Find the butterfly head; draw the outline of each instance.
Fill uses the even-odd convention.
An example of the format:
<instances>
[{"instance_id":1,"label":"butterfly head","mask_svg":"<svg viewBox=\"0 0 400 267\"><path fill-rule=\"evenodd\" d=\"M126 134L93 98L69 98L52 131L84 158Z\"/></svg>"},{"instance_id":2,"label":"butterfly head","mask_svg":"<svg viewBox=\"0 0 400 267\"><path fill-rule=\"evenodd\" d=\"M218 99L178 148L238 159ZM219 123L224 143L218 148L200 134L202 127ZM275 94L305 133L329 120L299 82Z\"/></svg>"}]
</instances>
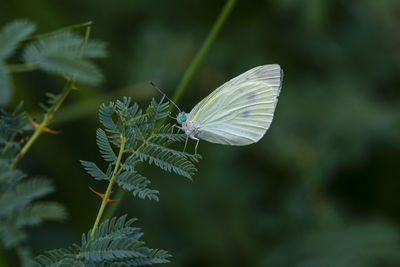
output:
<instances>
[{"instance_id":1,"label":"butterfly head","mask_svg":"<svg viewBox=\"0 0 400 267\"><path fill-rule=\"evenodd\" d=\"M187 116L185 112L181 112L177 115L177 119L176 117L178 123L181 124L185 123L187 120Z\"/></svg>"}]
</instances>

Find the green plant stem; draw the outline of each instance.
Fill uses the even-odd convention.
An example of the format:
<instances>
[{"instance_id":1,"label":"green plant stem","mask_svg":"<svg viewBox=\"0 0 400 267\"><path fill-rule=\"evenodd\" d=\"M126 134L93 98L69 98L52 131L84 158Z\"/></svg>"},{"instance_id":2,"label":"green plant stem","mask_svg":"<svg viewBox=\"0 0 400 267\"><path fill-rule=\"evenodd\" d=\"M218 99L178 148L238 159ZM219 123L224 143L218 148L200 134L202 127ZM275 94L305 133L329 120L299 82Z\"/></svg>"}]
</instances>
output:
<instances>
[{"instance_id":1,"label":"green plant stem","mask_svg":"<svg viewBox=\"0 0 400 267\"><path fill-rule=\"evenodd\" d=\"M14 64L6 65L7 72L12 73L19 72L23 72L32 71L38 69L38 65L34 63L27 63L25 64Z\"/></svg>"},{"instance_id":2,"label":"green plant stem","mask_svg":"<svg viewBox=\"0 0 400 267\"><path fill-rule=\"evenodd\" d=\"M60 107L68 95L74 87L74 83L71 81L72 82L68 82L63 92L56 102L52 107L45 115L42 122L41 122L27 142L18 154L12 163L11 162L10 168L14 168L16 165L27 152L35 142L38 138L46 129L53 117L56 112Z\"/></svg>"},{"instance_id":3,"label":"green plant stem","mask_svg":"<svg viewBox=\"0 0 400 267\"><path fill-rule=\"evenodd\" d=\"M113 173L106 191L102 200L102 202L99 210L94 224L91 233L91 237L93 238L96 227L97 228L100 221L106 205L107 205L109 199L112 191L112 188L115 182L115 177L120 166L121 161L123 153L124 153L126 138L124 135L124 132L122 132L121 137L120 149Z\"/></svg>"},{"instance_id":4,"label":"green plant stem","mask_svg":"<svg viewBox=\"0 0 400 267\"><path fill-rule=\"evenodd\" d=\"M54 31L42 34L35 35L26 39L25 40L21 42L21 44L25 44L30 42L46 38L63 32L70 31L82 28L89 27L94 22L90 21L87 21L87 22L76 24L64 27Z\"/></svg>"},{"instance_id":5,"label":"green plant stem","mask_svg":"<svg viewBox=\"0 0 400 267\"><path fill-rule=\"evenodd\" d=\"M113 205L108 208L104 215L105 219L109 219L114 216L115 212L116 213L123 201L127 195L127 191L121 188L118 188L118 189L114 195L114 198L118 200L118 202L113 203Z\"/></svg>"},{"instance_id":6,"label":"green plant stem","mask_svg":"<svg viewBox=\"0 0 400 267\"><path fill-rule=\"evenodd\" d=\"M21 159L27 152L42 133L46 130L48 126L55 114L71 91L75 88L75 80L73 77L69 82L68 80L61 95L49 110L44 116L43 120L35 130L34 132L27 142L10 165L10 168L13 169ZM84 42L82 46L82 51L88 42L91 28L87 25L86 32ZM89 26L92 23L90 22Z\"/></svg>"},{"instance_id":7,"label":"green plant stem","mask_svg":"<svg viewBox=\"0 0 400 267\"><path fill-rule=\"evenodd\" d=\"M175 103L179 102L186 88L204 59L215 39L223 25L229 16L237 0L228 0L225 5L214 24L206 39L197 53L195 57L188 68L185 72L180 82L175 91L174 95L172 99Z\"/></svg>"}]
</instances>

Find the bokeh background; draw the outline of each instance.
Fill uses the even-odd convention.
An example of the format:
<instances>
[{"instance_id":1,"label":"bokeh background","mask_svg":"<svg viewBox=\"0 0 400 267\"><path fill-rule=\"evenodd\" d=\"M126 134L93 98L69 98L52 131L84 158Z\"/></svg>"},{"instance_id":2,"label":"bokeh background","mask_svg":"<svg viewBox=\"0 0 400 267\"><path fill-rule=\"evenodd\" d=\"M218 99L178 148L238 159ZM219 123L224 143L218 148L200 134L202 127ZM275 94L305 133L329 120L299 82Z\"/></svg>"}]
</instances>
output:
<instances>
[{"instance_id":1,"label":"bokeh background","mask_svg":"<svg viewBox=\"0 0 400 267\"><path fill-rule=\"evenodd\" d=\"M193 181L149 167L142 170L160 192L160 202L146 201L127 196L116 214L139 218L137 225L145 231L144 239L150 247L166 249L173 254L172 262L166 266L400 266L400 119L400 34L400 4L399 0L363 1L325 0L268 0L239 1L178 105L188 112L199 101L223 82L257 65L279 63L284 71L283 86L273 123L264 138L256 144L243 147L231 147L200 142L199 152L203 157ZM98 126L97 109L99 104L128 94L145 108L152 97L161 97L147 82L151 79L170 96L208 33L225 2L210 0L180 1L176 0L88 1L21 1L1 0L0 5L0 26L16 18L28 18L37 24L39 32L48 32L68 25L93 20L92 37L109 43L109 57L98 62L105 74L106 81L99 87L79 86L80 90L72 93L55 118L52 127L63 132L58 135L43 135L20 165L29 174L51 177L58 188L52 198L66 205L70 219L61 223L47 223L30 231L30 244L37 254L49 249L67 246L80 240L80 235L92 226L101 200L88 190L88 185L99 191L105 190L107 183L95 181L83 171L79 159L102 162L95 143L95 131ZM57 77L38 72L14 75L15 95L11 107L23 98L25 110L39 118L39 102L45 101L44 92L61 92L64 81ZM188 150L194 150L194 143L190 142Z\"/></svg>"}]
</instances>

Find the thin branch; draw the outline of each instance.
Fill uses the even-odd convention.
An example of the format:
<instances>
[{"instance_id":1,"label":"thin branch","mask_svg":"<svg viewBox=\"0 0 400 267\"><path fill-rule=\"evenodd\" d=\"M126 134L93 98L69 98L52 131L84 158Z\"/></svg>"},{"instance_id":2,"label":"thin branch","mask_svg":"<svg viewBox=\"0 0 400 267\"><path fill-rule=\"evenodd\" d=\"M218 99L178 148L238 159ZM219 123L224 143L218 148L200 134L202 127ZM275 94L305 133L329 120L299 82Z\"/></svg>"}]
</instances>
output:
<instances>
[{"instance_id":1,"label":"thin branch","mask_svg":"<svg viewBox=\"0 0 400 267\"><path fill-rule=\"evenodd\" d=\"M38 65L35 63L28 63L24 64L12 64L6 65L6 68L8 73L25 72L32 71L38 69Z\"/></svg>"},{"instance_id":2,"label":"thin branch","mask_svg":"<svg viewBox=\"0 0 400 267\"><path fill-rule=\"evenodd\" d=\"M113 185L114 185L115 181L115 177L120 166L121 161L123 153L124 153L126 138L124 134L124 129L121 134L121 137L120 148L117 160L114 169L113 173L106 191L102 200L102 202L98 213L94 224L91 233L91 237L93 238L96 227L97 228L103 214L105 207L107 204L111 194Z\"/></svg>"},{"instance_id":3,"label":"thin branch","mask_svg":"<svg viewBox=\"0 0 400 267\"><path fill-rule=\"evenodd\" d=\"M13 169L16 165L27 152L31 147L37 139L45 130L55 114L62 104L71 91L75 88L75 80L73 77L69 82L68 80L61 95L49 110L44 116L43 120L35 130L34 132L22 149L18 154L14 160L10 165L10 168ZM86 46L89 38L90 32L90 27L88 26L86 30L85 39L82 45L82 51Z\"/></svg>"},{"instance_id":4,"label":"thin branch","mask_svg":"<svg viewBox=\"0 0 400 267\"><path fill-rule=\"evenodd\" d=\"M206 39L197 53L195 57L188 68L185 72L180 82L175 91L175 93L172 99L175 103L178 103L182 96L189 83L193 78L194 75L207 54L210 48L223 25L229 16L237 0L228 0L225 5L214 24Z\"/></svg>"},{"instance_id":5,"label":"thin branch","mask_svg":"<svg viewBox=\"0 0 400 267\"><path fill-rule=\"evenodd\" d=\"M92 21L88 21L88 22L81 23L68 26L64 27L54 31L42 34L35 35L26 39L19 44L23 45L30 42L46 38L63 32L70 31L78 29L87 27L87 28L91 26L93 22Z\"/></svg>"}]
</instances>

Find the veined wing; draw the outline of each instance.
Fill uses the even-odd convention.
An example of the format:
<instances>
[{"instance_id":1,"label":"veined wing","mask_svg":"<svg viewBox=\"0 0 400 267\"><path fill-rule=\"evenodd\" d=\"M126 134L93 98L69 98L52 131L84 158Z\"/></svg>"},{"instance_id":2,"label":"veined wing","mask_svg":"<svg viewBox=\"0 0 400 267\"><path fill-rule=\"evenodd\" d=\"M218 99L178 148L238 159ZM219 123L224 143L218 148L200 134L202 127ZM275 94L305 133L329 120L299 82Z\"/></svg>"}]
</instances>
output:
<instances>
[{"instance_id":1,"label":"veined wing","mask_svg":"<svg viewBox=\"0 0 400 267\"><path fill-rule=\"evenodd\" d=\"M282 82L282 71L279 65L273 64L256 67L236 77L222 85L195 106L190 113L189 118L193 121L194 127L198 128L198 132L197 137L201 139L216 143L232 145L247 145L258 141L265 133L271 124Z\"/></svg>"}]
</instances>

